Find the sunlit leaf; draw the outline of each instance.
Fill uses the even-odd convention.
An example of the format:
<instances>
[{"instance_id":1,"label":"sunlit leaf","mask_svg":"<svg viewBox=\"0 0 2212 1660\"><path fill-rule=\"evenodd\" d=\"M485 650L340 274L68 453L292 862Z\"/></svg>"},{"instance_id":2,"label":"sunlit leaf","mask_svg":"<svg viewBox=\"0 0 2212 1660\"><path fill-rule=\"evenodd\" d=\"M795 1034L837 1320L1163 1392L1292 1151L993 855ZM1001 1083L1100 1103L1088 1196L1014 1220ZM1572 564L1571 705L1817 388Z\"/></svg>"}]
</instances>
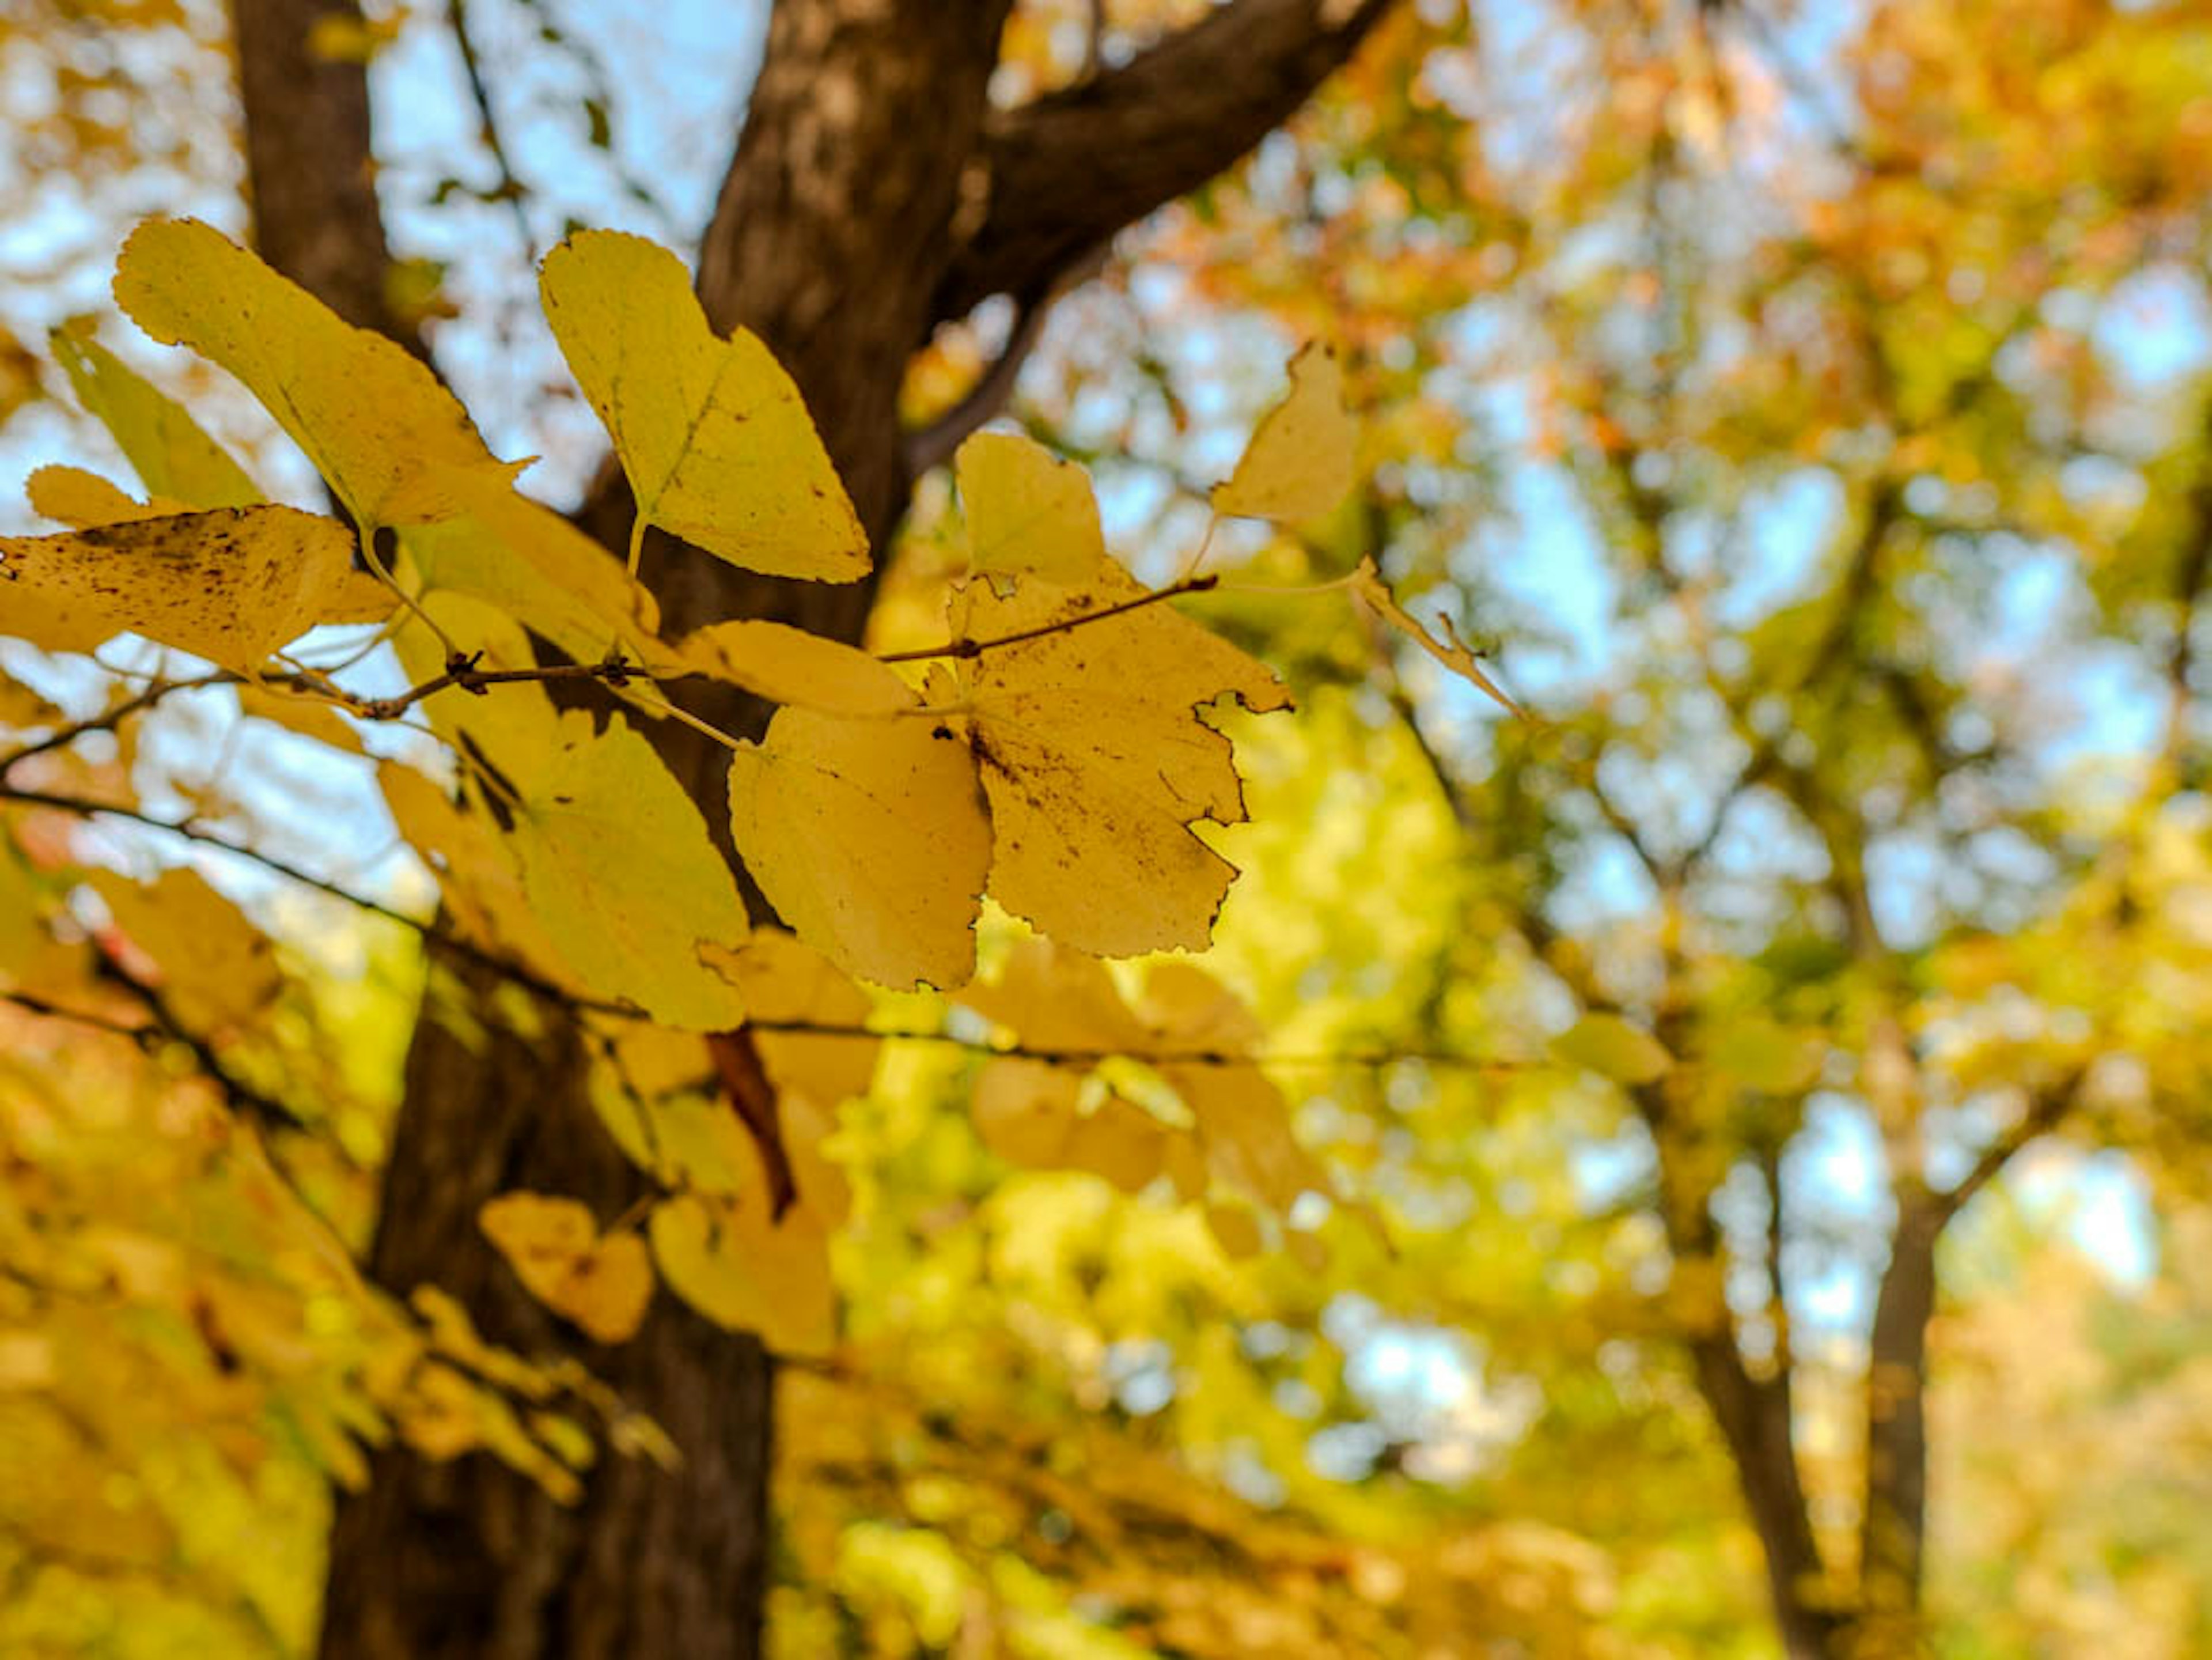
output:
<instances>
[{"instance_id":1,"label":"sunlit leaf","mask_svg":"<svg viewBox=\"0 0 2212 1660\"><path fill-rule=\"evenodd\" d=\"M642 238L593 230L574 234L546 257L539 277L547 319L575 378L613 441L642 519L710 553L757 571L826 581L855 581L869 569L866 536L790 377L755 336L740 328L726 339L714 334L676 256Z\"/></svg>"},{"instance_id":2,"label":"sunlit leaf","mask_svg":"<svg viewBox=\"0 0 2212 1660\"><path fill-rule=\"evenodd\" d=\"M1334 350L1318 343L1308 343L1287 366L1291 386L1285 397L1263 417L1231 477L1213 489L1212 502L1217 513L1295 523L1315 518L1335 507L1352 487L1358 428L1343 404L1343 373Z\"/></svg>"}]
</instances>

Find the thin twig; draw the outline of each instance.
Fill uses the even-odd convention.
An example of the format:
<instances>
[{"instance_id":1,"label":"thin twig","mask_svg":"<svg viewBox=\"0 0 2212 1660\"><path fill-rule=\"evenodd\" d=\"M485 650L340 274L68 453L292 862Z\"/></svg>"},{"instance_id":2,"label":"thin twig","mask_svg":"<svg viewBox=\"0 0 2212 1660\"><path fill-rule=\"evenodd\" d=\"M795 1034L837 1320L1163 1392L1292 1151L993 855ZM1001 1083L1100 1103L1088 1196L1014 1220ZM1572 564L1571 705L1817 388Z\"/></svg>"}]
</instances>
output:
<instances>
[{"instance_id":1,"label":"thin twig","mask_svg":"<svg viewBox=\"0 0 2212 1660\"><path fill-rule=\"evenodd\" d=\"M467 25L465 0L448 0L449 20L469 90L479 119L479 135L497 168L500 180L492 195L511 207L526 258L535 263L537 249L526 205L526 192L510 161L493 110L488 88Z\"/></svg>"},{"instance_id":2,"label":"thin twig","mask_svg":"<svg viewBox=\"0 0 2212 1660\"><path fill-rule=\"evenodd\" d=\"M227 672L176 682L155 678L139 692L94 716L68 725L0 758L0 775L33 757L59 750L89 734L116 730L126 718L155 705L173 692L200 689L236 678Z\"/></svg>"},{"instance_id":3,"label":"thin twig","mask_svg":"<svg viewBox=\"0 0 2212 1660\"><path fill-rule=\"evenodd\" d=\"M1210 591L1219 584L1218 575L1208 574L1190 578L1117 604L1060 621L984 640L966 639L951 642L941 647L884 654L878 660L885 662L918 661L947 658L970 660L983 653L1108 620L1176 597Z\"/></svg>"}]
</instances>

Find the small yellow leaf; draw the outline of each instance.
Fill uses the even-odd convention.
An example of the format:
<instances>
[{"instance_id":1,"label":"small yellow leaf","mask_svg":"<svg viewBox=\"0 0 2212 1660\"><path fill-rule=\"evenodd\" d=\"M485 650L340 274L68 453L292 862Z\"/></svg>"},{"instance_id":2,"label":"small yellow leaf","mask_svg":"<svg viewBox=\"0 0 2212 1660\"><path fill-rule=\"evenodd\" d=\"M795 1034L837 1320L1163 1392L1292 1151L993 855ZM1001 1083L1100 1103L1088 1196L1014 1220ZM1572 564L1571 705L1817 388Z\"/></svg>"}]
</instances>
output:
<instances>
[{"instance_id":1,"label":"small yellow leaf","mask_svg":"<svg viewBox=\"0 0 2212 1660\"><path fill-rule=\"evenodd\" d=\"M802 1022L835 1027L860 1027L872 1012L872 999L824 955L779 929L757 929L738 951L722 953L702 946L702 955L736 988L743 1001L747 1025L753 1025L763 1066L780 1091L800 1091L827 1108L869 1092L881 1043L874 1037L775 1031L774 1024Z\"/></svg>"},{"instance_id":2,"label":"small yellow leaf","mask_svg":"<svg viewBox=\"0 0 2212 1660\"><path fill-rule=\"evenodd\" d=\"M802 939L853 975L898 988L926 983L944 990L964 983L974 971L974 927L990 855L991 830L977 791L974 761L951 727L921 716L855 720L787 708L773 717L763 742L741 745L732 757L729 779L733 840L776 914Z\"/></svg>"},{"instance_id":3,"label":"small yellow leaf","mask_svg":"<svg viewBox=\"0 0 2212 1660\"><path fill-rule=\"evenodd\" d=\"M1089 478L1081 468L1024 436L988 432L974 435L959 447L955 462L957 482L967 522L971 573L1033 574L1063 585L1083 582L1106 556L1098 511Z\"/></svg>"},{"instance_id":4,"label":"small yellow leaf","mask_svg":"<svg viewBox=\"0 0 2212 1660\"><path fill-rule=\"evenodd\" d=\"M117 301L149 335L165 344L183 345L222 367L244 384L316 465L357 524L392 526L431 522L465 509L453 487L472 477L507 481L524 464L503 464L490 455L464 408L423 364L389 338L348 324L318 300L211 228L194 221L155 219L139 226L122 249L114 283Z\"/></svg>"},{"instance_id":5,"label":"small yellow leaf","mask_svg":"<svg viewBox=\"0 0 2212 1660\"><path fill-rule=\"evenodd\" d=\"M224 448L204 433L182 405L161 393L90 337L82 326L65 326L52 331L51 346L68 375L80 404L107 429L150 495L198 510L256 505L265 498L252 479Z\"/></svg>"},{"instance_id":6,"label":"small yellow leaf","mask_svg":"<svg viewBox=\"0 0 2212 1660\"><path fill-rule=\"evenodd\" d=\"M1209 1230L1226 1256L1234 1260L1248 1259L1258 1255L1265 1244L1257 1219L1249 1207L1233 1203L1208 1203L1204 1213Z\"/></svg>"},{"instance_id":7,"label":"small yellow leaf","mask_svg":"<svg viewBox=\"0 0 2212 1660\"><path fill-rule=\"evenodd\" d=\"M271 940L233 903L193 870L171 867L149 884L140 884L116 872L93 873L88 884L104 900L118 929L158 967L166 1000L186 1029L201 1035L251 1018L276 998L283 982Z\"/></svg>"},{"instance_id":8,"label":"small yellow leaf","mask_svg":"<svg viewBox=\"0 0 2212 1660\"><path fill-rule=\"evenodd\" d=\"M529 775L515 779L522 794L510 839L532 908L577 977L597 995L628 1000L666 1024L702 1031L726 1030L742 1018L742 1003L732 988L698 958L700 941L732 947L746 937L748 924L732 872L711 841L697 808L647 739L617 716L597 733L588 712L572 709L559 722L557 745Z\"/></svg>"},{"instance_id":9,"label":"small yellow leaf","mask_svg":"<svg viewBox=\"0 0 2212 1660\"><path fill-rule=\"evenodd\" d=\"M977 641L1043 632L980 654L966 671L974 750L990 807L994 840L989 891L1004 906L1058 941L1102 955L1124 956L1168 949L1204 950L1236 869L1191 832L1198 820L1234 824L1247 817L1228 738L1200 720L1199 711L1228 696L1255 712L1287 708L1289 695L1274 676L1242 651L1161 603L1087 622L1090 613L1139 599L1148 592L1109 560L1079 588L1029 580L1008 599L977 582L963 591L964 634Z\"/></svg>"},{"instance_id":10,"label":"small yellow leaf","mask_svg":"<svg viewBox=\"0 0 2212 1660\"><path fill-rule=\"evenodd\" d=\"M654 1280L645 1243L634 1233L622 1232L602 1238L589 1209L574 1200L526 1192L499 1195L480 1207L478 1225L533 1297L602 1343L621 1342L636 1333L650 1302Z\"/></svg>"},{"instance_id":11,"label":"small yellow leaf","mask_svg":"<svg viewBox=\"0 0 2212 1660\"><path fill-rule=\"evenodd\" d=\"M77 529L144 519L170 516L190 510L185 504L161 499L141 503L110 480L75 466L51 465L36 469L25 482L26 495L32 509L41 516Z\"/></svg>"},{"instance_id":12,"label":"small yellow leaf","mask_svg":"<svg viewBox=\"0 0 2212 1660\"><path fill-rule=\"evenodd\" d=\"M793 381L759 339L742 328L726 339L714 333L679 259L649 240L617 233L587 230L571 236L546 257L539 276L546 318L573 374L610 435L644 520L732 563L770 574L835 581L858 580L869 568L866 535Z\"/></svg>"},{"instance_id":13,"label":"small yellow leaf","mask_svg":"<svg viewBox=\"0 0 2212 1660\"><path fill-rule=\"evenodd\" d=\"M1820 1073L1826 1048L1819 1032L1786 1026L1763 1014L1751 1013L1729 1019L1709 1040L1704 1059L1733 1081L1753 1091L1784 1095L1798 1093L1811 1086Z\"/></svg>"},{"instance_id":14,"label":"small yellow leaf","mask_svg":"<svg viewBox=\"0 0 2212 1660\"><path fill-rule=\"evenodd\" d=\"M1285 398L1264 415L1231 479L1213 489L1212 502L1216 513L1293 523L1311 520L1335 507L1352 488L1358 427L1344 406L1342 370L1332 348L1310 342L1288 363L1291 387Z\"/></svg>"},{"instance_id":15,"label":"small yellow leaf","mask_svg":"<svg viewBox=\"0 0 2212 1660\"><path fill-rule=\"evenodd\" d=\"M98 631L100 638L125 629L246 674L256 673L270 653L322 619L349 574L354 538L335 520L284 507L264 506L141 520L40 538L0 538L0 616L12 630L18 599L48 613L64 629ZM76 648L27 634L36 643Z\"/></svg>"},{"instance_id":16,"label":"small yellow leaf","mask_svg":"<svg viewBox=\"0 0 2212 1660\"><path fill-rule=\"evenodd\" d=\"M889 666L855 648L787 625L763 620L736 620L711 624L684 638L676 654L692 671L733 684L769 702L854 717L890 715L914 705L913 690Z\"/></svg>"},{"instance_id":17,"label":"small yellow leaf","mask_svg":"<svg viewBox=\"0 0 2212 1660\"><path fill-rule=\"evenodd\" d=\"M362 569L349 569L334 593L321 622L331 626L385 623L398 607L400 601L392 587L374 573Z\"/></svg>"},{"instance_id":18,"label":"small yellow leaf","mask_svg":"<svg viewBox=\"0 0 2212 1660\"><path fill-rule=\"evenodd\" d=\"M1393 627L1400 630L1448 670L1469 682L1517 717L1527 719L1526 712L1487 676L1473 650L1458 635L1449 617L1440 612L1437 619L1446 635L1442 642L1397 604L1371 557L1363 558L1354 578L1352 591L1358 600Z\"/></svg>"},{"instance_id":19,"label":"small yellow leaf","mask_svg":"<svg viewBox=\"0 0 2212 1660\"><path fill-rule=\"evenodd\" d=\"M987 1062L977 1079L969 1109L980 1136L993 1152L1023 1168L1078 1170L1101 1176L1124 1193L1136 1194L1162 1172L1169 1140L1181 1133L1120 1096L1109 1094L1090 1113L1079 1110L1080 1079L1076 1074L1047 1062L1024 1057L1000 1057Z\"/></svg>"},{"instance_id":20,"label":"small yellow leaf","mask_svg":"<svg viewBox=\"0 0 2212 1660\"><path fill-rule=\"evenodd\" d=\"M763 1186L758 1183L732 1197L681 1195L655 1206L648 1222L654 1257L669 1287L706 1316L727 1329L755 1331L769 1347L782 1354L817 1355L829 1352L836 1341L836 1296L830 1273L826 1229L805 1203L791 1206L779 1222L770 1219Z\"/></svg>"},{"instance_id":21,"label":"small yellow leaf","mask_svg":"<svg viewBox=\"0 0 2212 1660\"><path fill-rule=\"evenodd\" d=\"M580 662L598 662L612 645L624 650L628 660L656 671L673 665L658 639L659 613L654 597L599 544L554 511L520 495L495 478L456 477L448 485L457 511L450 519L404 532L401 541L422 579L425 593L459 593L491 605Z\"/></svg>"},{"instance_id":22,"label":"small yellow leaf","mask_svg":"<svg viewBox=\"0 0 2212 1660\"><path fill-rule=\"evenodd\" d=\"M1633 1085L1651 1082L1672 1069L1673 1058L1661 1043L1647 1031L1613 1014L1589 1013L1551 1041L1550 1049L1554 1056L1624 1085Z\"/></svg>"}]
</instances>

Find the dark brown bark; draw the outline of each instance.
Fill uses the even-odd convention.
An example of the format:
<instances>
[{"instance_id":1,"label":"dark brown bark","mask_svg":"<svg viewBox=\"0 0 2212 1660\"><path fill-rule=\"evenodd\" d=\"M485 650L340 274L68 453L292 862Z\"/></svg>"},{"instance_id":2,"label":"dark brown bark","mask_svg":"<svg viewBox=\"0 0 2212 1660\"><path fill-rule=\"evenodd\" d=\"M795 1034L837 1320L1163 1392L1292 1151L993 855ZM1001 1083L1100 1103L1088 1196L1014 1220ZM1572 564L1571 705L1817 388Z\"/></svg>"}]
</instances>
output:
<instances>
[{"instance_id":1,"label":"dark brown bark","mask_svg":"<svg viewBox=\"0 0 2212 1660\"><path fill-rule=\"evenodd\" d=\"M321 19L359 22L362 15L353 0L233 0L232 18L241 101L248 114L245 138L255 245L265 260L303 285L351 323L385 332L420 354L419 337L390 308L385 283L390 258L376 199L367 75L362 64L319 55L309 47L312 31Z\"/></svg>"},{"instance_id":2,"label":"dark brown bark","mask_svg":"<svg viewBox=\"0 0 2212 1660\"><path fill-rule=\"evenodd\" d=\"M1144 52L1124 67L993 119L972 185L985 210L939 286L934 309L939 318L957 317L993 293L1041 298L1063 271L1121 228L1201 185L1289 119L1392 8L1393 0L1242 0Z\"/></svg>"},{"instance_id":3,"label":"dark brown bark","mask_svg":"<svg viewBox=\"0 0 2212 1660\"><path fill-rule=\"evenodd\" d=\"M322 1651L326 1660L419 1660L477 1656L602 1660L647 1655L728 1660L757 1654L766 1567L773 1371L757 1342L720 1332L663 1294L637 1339L585 1357L607 1382L667 1429L685 1457L676 1474L617 1459L594 1473L580 1505L567 1510L484 1457L435 1466L398 1449L379 1456L369 1491L342 1503L336 1526ZM924 314L963 163L979 127L1005 0L902 0L878 6L789 0L778 7L742 143L705 247L701 293L718 327L743 323L762 335L796 378L877 548L885 547L905 502L895 400L907 361L927 327ZM584 1100L575 1047L556 1016L544 1037L495 1031L474 1043L433 1019L417 1029L371 1271L395 1291L434 1282L459 1295L489 1336L532 1353L579 1346L517 1286L477 1233L474 1213L493 1194L516 1187L577 1195L604 1218L623 1209L642 1184ZM656 538L647 570L672 631L734 615L773 616L847 641L859 637L872 587L772 581ZM680 728L661 746L719 827L722 754ZM726 727L758 731L764 710L692 691L686 702ZM608 491L594 505L595 531L616 547L627 537L628 501Z\"/></svg>"},{"instance_id":4,"label":"dark brown bark","mask_svg":"<svg viewBox=\"0 0 2212 1660\"><path fill-rule=\"evenodd\" d=\"M1864 1504L1861 1535L1861 1629L1855 1654L1871 1657L1916 1652L1924 1553L1927 1453L1925 1402L1928 1331L1936 1305L1935 1249L1947 1213L1942 1206L1916 1188L1902 1193L1888 1266L1881 1278L1869 1342Z\"/></svg>"},{"instance_id":5,"label":"dark brown bark","mask_svg":"<svg viewBox=\"0 0 2212 1660\"><path fill-rule=\"evenodd\" d=\"M1731 1334L1723 1331L1695 1337L1689 1346L1699 1386L1729 1447L1744 1498L1764 1552L1777 1632L1790 1660L1834 1660L1841 1627L1834 1613L1819 1602L1825 1572L1813 1535L1794 1448L1791 1394L1785 1374L1762 1380L1747 1373Z\"/></svg>"},{"instance_id":6,"label":"dark brown bark","mask_svg":"<svg viewBox=\"0 0 2212 1660\"><path fill-rule=\"evenodd\" d=\"M602 1464L572 1510L481 1456L434 1465L398 1448L378 1455L369 1490L342 1499L335 1526L321 1652L326 1660L602 1660L641 1656L727 1660L757 1654L767 1558L772 1370L757 1343L717 1331L664 1295L630 1344L593 1350L523 1293L476 1227L482 1201L514 1188L574 1194L604 1218L624 1209L642 1187L584 1098L578 1040L551 1009L527 1032L505 1026L471 991L451 1020L428 1006L410 1057L370 1268L395 1292L432 1282L459 1296L489 1338L529 1353L573 1351L671 1433L685 1456L677 1474L617 1459ZM966 249L998 33L1012 0L780 0L744 133L702 246L700 291L712 320L757 331L796 378L880 555L903 512L908 484L896 406L906 365L960 286L948 274ZM239 38L264 254L350 317L388 330L360 71L301 67L305 27L321 0L239 0ZM1109 214L1097 212L1063 258L1072 216L1054 210L1052 234L1021 237L1006 280L1043 284L1116 228L1231 163L1301 100L1383 8L1368 0L1349 24L1323 20L1330 7L1243 0L1245 57L1221 61L1219 18L1192 33L1210 43L1207 97L1146 113L1137 102L1194 92L1188 72L1146 68L1107 106L1141 153L1118 168ZM848 641L863 629L873 584L833 587L763 580L654 537L645 567L672 632L730 616L770 616ZM662 746L720 830L722 756L680 730ZM1066 173L1042 173L994 150L1021 189L1082 199L1096 158L1066 149L1075 128L1054 126ZM686 702L727 730L758 731L766 712L733 693L686 689ZM627 538L630 504L611 478L579 516L611 548ZM991 196L994 214L1015 204L1004 180ZM977 265L964 283L1000 281ZM1260 95L1223 99L1239 82Z\"/></svg>"}]
</instances>

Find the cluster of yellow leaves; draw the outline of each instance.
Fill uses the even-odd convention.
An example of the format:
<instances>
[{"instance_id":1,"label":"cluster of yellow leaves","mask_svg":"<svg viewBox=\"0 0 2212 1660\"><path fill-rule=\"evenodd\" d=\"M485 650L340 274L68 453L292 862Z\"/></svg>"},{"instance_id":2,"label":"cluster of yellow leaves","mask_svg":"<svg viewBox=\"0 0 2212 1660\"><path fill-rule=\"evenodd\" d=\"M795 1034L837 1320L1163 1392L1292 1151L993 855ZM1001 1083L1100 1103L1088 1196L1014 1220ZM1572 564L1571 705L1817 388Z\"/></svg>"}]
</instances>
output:
<instances>
[{"instance_id":1,"label":"cluster of yellow leaves","mask_svg":"<svg viewBox=\"0 0 2212 1660\"><path fill-rule=\"evenodd\" d=\"M1171 959L1152 966L1137 1003L1125 1000L1103 964L1089 956L1040 940L1018 946L997 979L968 988L960 1000L1027 1049L1054 1059L1011 1055L986 1061L976 1080L971 1110L980 1137L991 1150L1021 1168L1086 1170L1133 1194L1164 1176L1185 1201L1208 1201L1217 1181L1242 1197L1206 1203L1206 1222L1231 1256L1251 1256L1261 1243L1251 1202L1285 1218L1303 1194L1333 1195L1329 1176L1300 1148L1291 1131L1289 1104L1259 1063L1262 1027L1233 994L1195 965ZM1304 1255L1316 1248L1309 1235L1288 1235L1291 1248Z\"/></svg>"},{"instance_id":2,"label":"cluster of yellow leaves","mask_svg":"<svg viewBox=\"0 0 2212 1660\"><path fill-rule=\"evenodd\" d=\"M647 1317L657 1279L707 1316L798 1353L827 1350L837 1331L828 1245L850 1201L824 1146L841 1102L869 1088L871 1000L848 975L895 987L965 985L986 893L1055 943L1027 947L973 1006L1025 1044L1073 1051L1067 1064L1008 1056L982 1068L975 1112L989 1143L1015 1163L1094 1168L1132 1192L1164 1176L1239 1253L1261 1243L1250 1201L1279 1214L1328 1182L1291 1137L1286 1103L1255 1063L1257 1023L1188 964L1156 967L1139 1006L1123 1005L1096 957L1204 948L1236 870L1197 830L1245 817L1230 739L1206 716L1224 699L1263 712L1289 702L1269 671L1164 601L1109 556L1089 479L1024 437L979 435L957 456L970 570L947 594L944 648L886 660L774 623L728 620L665 641L650 592L586 537L526 496L429 368L391 341L350 325L210 228L155 220L134 234L118 263L116 298L148 333L228 369L314 464L343 517L276 504L191 417L77 328L53 340L81 403L110 429L148 495L71 468L43 471L30 494L68 532L0 539L4 631L49 650L84 651L125 632L209 661L236 678L243 712L362 756L356 720L389 714L302 638L325 623L378 622L416 692L401 700L455 756L453 782L388 759L375 772L397 829L439 879L451 932L525 981L577 1004L596 1047L592 1091L611 1130L663 1192L620 1219L559 1195L508 1193L484 1207L481 1227L530 1292L597 1341L623 1341ZM750 333L717 334L674 256L635 237L580 232L546 258L540 289L552 330L632 487L637 522L758 572L843 582L867 574L866 537L791 380ZM153 885L95 879L128 940L180 989L175 1013L195 1033L218 1033L274 992L266 939L194 875L172 872ZM1311 350L1216 502L1219 512L1291 520L1328 511L1349 486L1354 436L1333 356ZM641 724L669 713L658 682L714 678L781 705L758 743L730 742L730 833L762 889L798 937L754 929L708 823ZM429 1310L437 1338L384 1379L383 1405L416 1444L441 1453L487 1445L560 1487L566 1437L526 1422L479 1389L452 1310ZM558 707L536 678L545 646L602 677L632 714ZM1143 1073L1151 1105L1125 1095L1110 1056Z\"/></svg>"}]
</instances>

